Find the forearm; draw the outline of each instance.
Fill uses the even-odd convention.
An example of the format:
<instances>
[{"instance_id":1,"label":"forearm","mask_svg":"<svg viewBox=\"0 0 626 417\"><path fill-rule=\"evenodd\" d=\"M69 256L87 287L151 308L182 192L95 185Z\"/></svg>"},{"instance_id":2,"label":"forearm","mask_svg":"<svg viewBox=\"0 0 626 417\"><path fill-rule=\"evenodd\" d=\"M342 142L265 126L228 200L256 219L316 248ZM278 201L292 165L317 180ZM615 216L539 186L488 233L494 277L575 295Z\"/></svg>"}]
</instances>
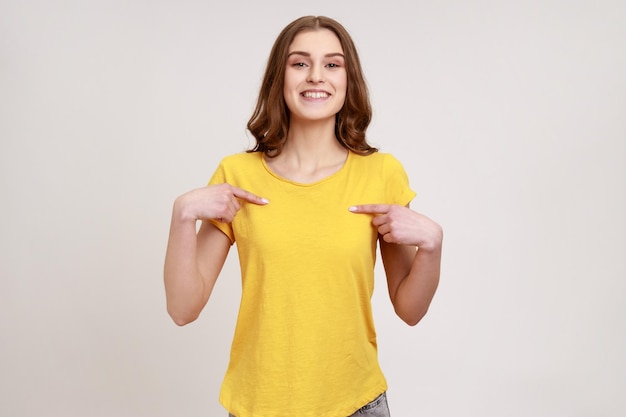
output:
<instances>
[{"instance_id":1,"label":"forearm","mask_svg":"<svg viewBox=\"0 0 626 417\"><path fill-rule=\"evenodd\" d=\"M194 320L198 315L203 306L205 291L203 281L198 271L197 254L197 240L195 220L183 218L175 209L172 218L164 268L164 279L168 313L177 324L182 325Z\"/></svg>"},{"instance_id":2,"label":"forearm","mask_svg":"<svg viewBox=\"0 0 626 417\"><path fill-rule=\"evenodd\" d=\"M408 274L401 280L392 297L393 305L398 316L411 326L415 325L424 317L427 312L438 286L440 274L441 252L441 245L430 250L420 249L416 252Z\"/></svg>"}]
</instances>

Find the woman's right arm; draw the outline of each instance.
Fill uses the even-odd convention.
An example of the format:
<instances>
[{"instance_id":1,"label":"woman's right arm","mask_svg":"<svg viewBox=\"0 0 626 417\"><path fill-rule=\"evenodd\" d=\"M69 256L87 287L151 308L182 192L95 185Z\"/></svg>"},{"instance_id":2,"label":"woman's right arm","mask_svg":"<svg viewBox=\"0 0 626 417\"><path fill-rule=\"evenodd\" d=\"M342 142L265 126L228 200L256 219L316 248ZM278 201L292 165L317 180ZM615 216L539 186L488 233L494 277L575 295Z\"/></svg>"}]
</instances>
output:
<instances>
[{"instance_id":1,"label":"woman's right arm","mask_svg":"<svg viewBox=\"0 0 626 417\"><path fill-rule=\"evenodd\" d=\"M205 220L215 219L229 224L245 202L261 205L267 204L267 200L228 184L219 184L193 190L177 198L174 203L164 269L164 279L167 303L167 310L175 323L182 326L196 320L208 300L217 278L222 268L231 245L230 239L210 222ZM199 231L195 228L199 219L202 223Z\"/></svg>"}]
</instances>

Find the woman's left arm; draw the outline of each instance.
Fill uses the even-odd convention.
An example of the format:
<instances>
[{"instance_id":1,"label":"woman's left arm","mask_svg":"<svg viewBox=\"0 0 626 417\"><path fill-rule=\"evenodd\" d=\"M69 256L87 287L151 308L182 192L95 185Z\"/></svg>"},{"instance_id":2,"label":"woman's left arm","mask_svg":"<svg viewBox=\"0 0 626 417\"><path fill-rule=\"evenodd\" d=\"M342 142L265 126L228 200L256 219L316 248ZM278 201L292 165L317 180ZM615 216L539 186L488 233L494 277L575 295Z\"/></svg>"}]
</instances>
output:
<instances>
[{"instance_id":1,"label":"woman's left arm","mask_svg":"<svg viewBox=\"0 0 626 417\"><path fill-rule=\"evenodd\" d=\"M372 223L378 230L381 254L388 284L389 295L397 315L409 325L414 326L424 317L434 296L439 282L442 248L443 232L441 226L429 218L412 210L407 206L380 204L370 204L351 207L353 213L375 214Z\"/></svg>"}]
</instances>

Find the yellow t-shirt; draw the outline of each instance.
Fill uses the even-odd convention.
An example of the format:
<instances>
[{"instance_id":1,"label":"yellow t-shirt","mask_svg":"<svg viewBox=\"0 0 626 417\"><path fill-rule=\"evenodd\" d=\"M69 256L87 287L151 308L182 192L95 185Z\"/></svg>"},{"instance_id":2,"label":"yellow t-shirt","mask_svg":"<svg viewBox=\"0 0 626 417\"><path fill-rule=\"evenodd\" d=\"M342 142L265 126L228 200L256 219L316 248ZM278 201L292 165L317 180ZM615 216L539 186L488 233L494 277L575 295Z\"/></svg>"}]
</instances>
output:
<instances>
[{"instance_id":1,"label":"yellow t-shirt","mask_svg":"<svg viewBox=\"0 0 626 417\"><path fill-rule=\"evenodd\" d=\"M237 245L242 277L242 297L229 363L220 394L220 403L236 417L343 417L348 416L386 390L387 384L377 359L377 345L371 305L374 283L377 231L371 224L372 215L351 213L348 207L359 204L382 203L406 205L416 194L409 188L407 175L398 160L389 154L378 153L362 156L350 152L344 166L336 173L315 183L305 184L290 181L275 174L266 164L262 153L238 153L223 159L209 183L216 184L226 182L268 199L270 203L264 206L244 203L231 224L213 222Z\"/></svg>"}]
</instances>

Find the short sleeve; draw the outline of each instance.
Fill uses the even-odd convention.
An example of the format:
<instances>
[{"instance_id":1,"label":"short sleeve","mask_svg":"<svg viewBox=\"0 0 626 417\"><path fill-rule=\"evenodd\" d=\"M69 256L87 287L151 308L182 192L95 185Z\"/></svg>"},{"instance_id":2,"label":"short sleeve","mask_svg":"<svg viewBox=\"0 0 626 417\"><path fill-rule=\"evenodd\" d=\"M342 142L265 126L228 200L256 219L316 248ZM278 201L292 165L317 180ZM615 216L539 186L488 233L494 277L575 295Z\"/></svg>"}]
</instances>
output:
<instances>
[{"instance_id":1,"label":"short sleeve","mask_svg":"<svg viewBox=\"0 0 626 417\"><path fill-rule=\"evenodd\" d=\"M406 206L416 196L416 192L410 188L408 176L402 164L392 154L387 154L384 163L383 167L385 179L386 195L386 199L392 204L396 204Z\"/></svg>"},{"instance_id":2,"label":"short sleeve","mask_svg":"<svg viewBox=\"0 0 626 417\"><path fill-rule=\"evenodd\" d=\"M224 183L228 182L227 179L227 171L225 166L224 161L220 162L220 163L210 179L207 185L215 185ZM226 223L211 219L210 222L227 236L230 240L231 244L235 243L235 238L233 230L231 223Z\"/></svg>"}]
</instances>

